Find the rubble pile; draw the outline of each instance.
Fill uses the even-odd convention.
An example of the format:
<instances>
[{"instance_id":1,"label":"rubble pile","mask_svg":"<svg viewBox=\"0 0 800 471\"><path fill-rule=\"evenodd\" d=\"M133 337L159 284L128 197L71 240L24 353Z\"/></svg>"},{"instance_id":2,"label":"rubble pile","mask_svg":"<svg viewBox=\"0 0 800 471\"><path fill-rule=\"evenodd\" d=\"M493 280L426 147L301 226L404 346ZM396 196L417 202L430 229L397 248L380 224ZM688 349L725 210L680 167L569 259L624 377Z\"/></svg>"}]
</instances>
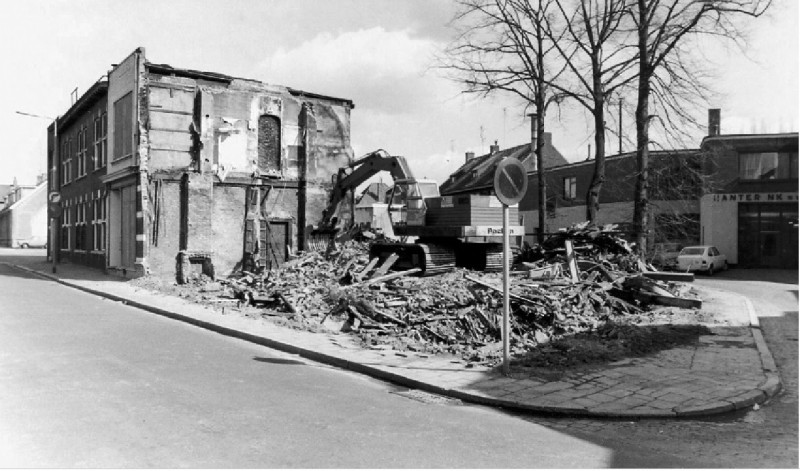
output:
<instances>
[{"instance_id":1,"label":"rubble pile","mask_svg":"<svg viewBox=\"0 0 800 471\"><path fill-rule=\"evenodd\" d=\"M246 273L242 277L223 281L239 300L279 312L308 324L322 325L357 335L367 348L405 350L432 353L448 352L459 355L471 362L494 363L501 355L502 295L502 275L459 269L432 277L413 277L415 270L389 272L392 260L379 263L377 259L369 260L368 242L350 240L324 252L307 252L276 270L260 274ZM511 339L512 353L525 352L567 335L593 331L620 316L637 313L658 297L680 299L686 292L680 284L660 282L643 276L629 247L608 230L580 227L557 237L573 239L581 268L579 280L570 279L564 266L565 253L557 241L545 243L538 261L516 264L510 285Z\"/></svg>"}]
</instances>

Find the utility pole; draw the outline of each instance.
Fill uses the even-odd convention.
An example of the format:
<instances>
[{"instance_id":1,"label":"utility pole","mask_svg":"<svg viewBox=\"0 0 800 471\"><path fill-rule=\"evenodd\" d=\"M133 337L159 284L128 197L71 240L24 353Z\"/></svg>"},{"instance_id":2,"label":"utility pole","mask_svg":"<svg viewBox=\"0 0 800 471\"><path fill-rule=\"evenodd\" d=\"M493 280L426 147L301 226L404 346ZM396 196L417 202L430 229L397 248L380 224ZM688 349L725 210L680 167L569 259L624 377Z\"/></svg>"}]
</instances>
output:
<instances>
[{"instance_id":1,"label":"utility pole","mask_svg":"<svg viewBox=\"0 0 800 471\"><path fill-rule=\"evenodd\" d=\"M50 239L48 242L48 247L52 264L52 273L56 273L57 251L58 247L56 242L57 234L57 224L58 218L55 216L56 212L52 210L55 205L60 206L60 194L56 191L57 185L57 181L49 182L52 190L48 194L48 211L50 214ZM15 112L21 115L48 120L53 122L54 133L53 144L53 164L58 170L59 145L58 138L58 118L53 118L45 116L18 111ZM55 179L58 172L56 170L53 177Z\"/></svg>"}]
</instances>

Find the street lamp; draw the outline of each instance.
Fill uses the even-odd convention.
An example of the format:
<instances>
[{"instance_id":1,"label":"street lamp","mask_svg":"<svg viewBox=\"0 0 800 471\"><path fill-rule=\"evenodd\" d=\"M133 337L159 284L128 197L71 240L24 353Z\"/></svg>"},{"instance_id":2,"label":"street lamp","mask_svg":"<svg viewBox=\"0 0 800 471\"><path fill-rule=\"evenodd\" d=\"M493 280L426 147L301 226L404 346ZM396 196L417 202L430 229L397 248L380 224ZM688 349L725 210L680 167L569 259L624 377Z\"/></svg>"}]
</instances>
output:
<instances>
[{"instance_id":1,"label":"street lamp","mask_svg":"<svg viewBox=\"0 0 800 471\"><path fill-rule=\"evenodd\" d=\"M56 211L52 211L51 204L60 202L60 194L59 201L51 201L51 194L58 194L54 191L48 193L48 210L51 214L50 223L51 226L49 247L52 266L52 273L57 273L56 262L56 256L57 218L55 217ZM59 147L58 138L58 123L56 118L18 111L15 113L25 116L49 120L53 123L54 130L53 155L53 164L57 170L58 166L58 151ZM56 189L56 170L52 176L51 188L54 190Z\"/></svg>"}]
</instances>

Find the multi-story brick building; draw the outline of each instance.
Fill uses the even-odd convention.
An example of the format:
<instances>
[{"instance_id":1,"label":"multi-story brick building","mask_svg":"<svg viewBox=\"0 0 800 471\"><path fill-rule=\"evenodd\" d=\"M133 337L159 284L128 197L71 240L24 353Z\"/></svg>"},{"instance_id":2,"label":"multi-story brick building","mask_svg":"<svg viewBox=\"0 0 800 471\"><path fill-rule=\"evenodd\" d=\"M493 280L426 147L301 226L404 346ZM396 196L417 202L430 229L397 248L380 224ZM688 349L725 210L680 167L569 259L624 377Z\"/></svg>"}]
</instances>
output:
<instances>
[{"instance_id":1,"label":"multi-story brick building","mask_svg":"<svg viewBox=\"0 0 800 471\"><path fill-rule=\"evenodd\" d=\"M686 243L699 243L699 229L700 211L698 199L702 193L702 168L699 150L650 151L651 160L649 200L652 212L649 231L651 242L672 241ZM551 233L573 224L586 221L586 195L594 174L594 160L590 160L558 166L546 170L545 177L547 200L545 205L547 213L545 233ZM630 231L634 205L633 198L637 175L636 153L624 153L607 157L605 180L600 196L600 205L596 222L601 225L616 224L621 231ZM528 189L524 198L519 204L526 228L526 239L532 244L538 223L539 200L538 195L538 175L534 172L529 174Z\"/></svg>"},{"instance_id":2,"label":"multi-story brick building","mask_svg":"<svg viewBox=\"0 0 800 471\"><path fill-rule=\"evenodd\" d=\"M138 49L108 72L107 79L92 86L50 129L48 168L62 198L62 214L57 215L61 233L58 250L63 260L93 265L128 276L150 273L183 278L193 270L224 275L247 264L278 265L291 253L304 247L308 225L314 223L327 203L331 174L352 159L350 128L351 101L216 73L177 68L147 61L143 47Z\"/></svg>"},{"instance_id":3,"label":"multi-story brick building","mask_svg":"<svg viewBox=\"0 0 800 471\"><path fill-rule=\"evenodd\" d=\"M50 224L55 220L58 239L49 243L56 254L56 260L83 264L98 268L106 268L107 224L106 204L107 192L102 179L106 172L108 162L107 125L107 99L108 81L100 80L88 89L57 121L57 134L54 134L56 122L49 127L48 152L49 186L51 192L58 192L61 197L61 214L50 214Z\"/></svg>"}]
</instances>

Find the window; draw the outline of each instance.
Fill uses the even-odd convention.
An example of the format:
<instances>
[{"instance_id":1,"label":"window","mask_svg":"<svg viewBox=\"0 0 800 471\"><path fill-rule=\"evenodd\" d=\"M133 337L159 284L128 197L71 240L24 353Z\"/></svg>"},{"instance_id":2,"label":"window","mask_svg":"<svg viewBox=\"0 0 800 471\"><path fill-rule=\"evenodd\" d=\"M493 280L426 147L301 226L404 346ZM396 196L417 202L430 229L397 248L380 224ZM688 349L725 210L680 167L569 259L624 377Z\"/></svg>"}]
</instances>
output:
<instances>
[{"instance_id":1,"label":"window","mask_svg":"<svg viewBox=\"0 0 800 471\"><path fill-rule=\"evenodd\" d=\"M103 112L102 114L97 116L94 121L94 169L96 170L105 166L107 162L107 113Z\"/></svg>"},{"instance_id":2,"label":"window","mask_svg":"<svg viewBox=\"0 0 800 471\"><path fill-rule=\"evenodd\" d=\"M269 172L280 172L281 168L280 125L280 121L276 116L268 115L261 115L258 120L258 163L259 169Z\"/></svg>"},{"instance_id":3,"label":"window","mask_svg":"<svg viewBox=\"0 0 800 471\"><path fill-rule=\"evenodd\" d=\"M93 211L93 218L92 222L93 230L93 250L98 251L105 251L106 225L106 203L105 196L98 193L98 197L94 200Z\"/></svg>"},{"instance_id":4,"label":"window","mask_svg":"<svg viewBox=\"0 0 800 471\"><path fill-rule=\"evenodd\" d=\"M82 127L78 132L77 136L76 157L77 168L76 177L77 178L81 177L86 175L86 160L87 156L86 141L86 128Z\"/></svg>"},{"instance_id":5,"label":"window","mask_svg":"<svg viewBox=\"0 0 800 471\"><path fill-rule=\"evenodd\" d=\"M61 239L60 250L70 250L70 240L71 218L71 207L67 201L62 209L61 226Z\"/></svg>"},{"instance_id":6,"label":"window","mask_svg":"<svg viewBox=\"0 0 800 471\"><path fill-rule=\"evenodd\" d=\"M563 198L567 200L572 200L576 198L577 190L576 177L563 177Z\"/></svg>"},{"instance_id":7,"label":"window","mask_svg":"<svg viewBox=\"0 0 800 471\"><path fill-rule=\"evenodd\" d=\"M797 152L763 152L761 153L743 153L739 155L739 177L743 180L757 180L798 179L798 173Z\"/></svg>"},{"instance_id":8,"label":"window","mask_svg":"<svg viewBox=\"0 0 800 471\"><path fill-rule=\"evenodd\" d=\"M62 169L61 176L61 180L62 186L72 181L72 157L71 153L72 149L72 138L66 138L63 143L60 156Z\"/></svg>"},{"instance_id":9,"label":"window","mask_svg":"<svg viewBox=\"0 0 800 471\"><path fill-rule=\"evenodd\" d=\"M114 149L113 159L119 159L132 155L133 139L133 110L132 93L128 93L114 103Z\"/></svg>"},{"instance_id":10,"label":"window","mask_svg":"<svg viewBox=\"0 0 800 471\"><path fill-rule=\"evenodd\" d=\"M88 201L81 199L76 206L75 211L75 250L88 250L87 230L86 223L86 212Z\"/></svg>"}]
</instances>

